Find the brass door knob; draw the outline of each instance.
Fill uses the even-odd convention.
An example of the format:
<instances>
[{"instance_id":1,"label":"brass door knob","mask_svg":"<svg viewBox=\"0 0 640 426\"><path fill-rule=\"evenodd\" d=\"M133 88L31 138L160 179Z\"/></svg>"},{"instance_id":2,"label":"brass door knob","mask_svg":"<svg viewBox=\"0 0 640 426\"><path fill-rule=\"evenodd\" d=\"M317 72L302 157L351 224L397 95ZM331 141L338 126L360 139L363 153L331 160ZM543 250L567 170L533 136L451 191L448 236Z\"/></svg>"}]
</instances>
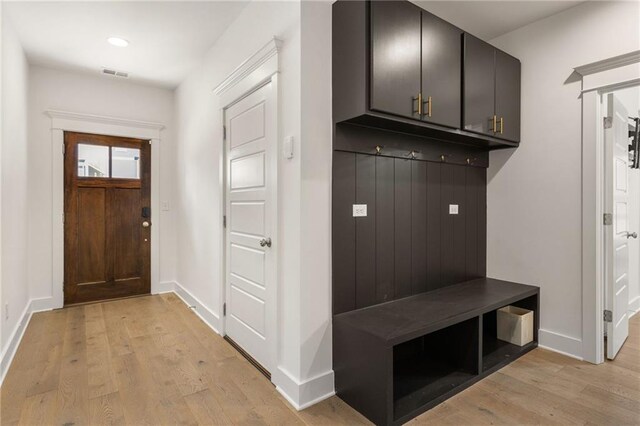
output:
<instances>
[{"instance_id":1,"label":"brass door knob","mask_svg":"<svg viewBox=\"0 0 640 426\"><path fill-rule=\"evenodd\" d=\"M142 227L147 228L150 226L150 222L146 221L143 221L142 223Z\"/></svg>"}]
</instances>

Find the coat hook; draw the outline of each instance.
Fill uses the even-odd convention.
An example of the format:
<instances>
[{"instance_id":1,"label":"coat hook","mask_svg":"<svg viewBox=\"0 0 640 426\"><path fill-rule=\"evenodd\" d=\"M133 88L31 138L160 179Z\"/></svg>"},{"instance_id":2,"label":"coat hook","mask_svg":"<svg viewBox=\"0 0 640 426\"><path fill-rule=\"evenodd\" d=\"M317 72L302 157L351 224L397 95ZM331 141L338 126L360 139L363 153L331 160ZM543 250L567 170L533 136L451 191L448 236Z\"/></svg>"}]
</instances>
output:
<instances>
[{"instance_id":1,"label":"coat hook","mask_svg":"<svg viewBox=\"0 0 640 426\"><path fill-rule=\"evenodd\" d=\"M411 159L415 159L417 158L417 154L421 152L419 151L415 150L411 150L413 151L410 151L409 156Z\"/></svg>"},{"instance_id":2,"label":"coat hook","mask_svg":"<svg viewBox=\"0 0 640 426\"><path fill-rule=\"evenodd\" d=\"M444 155L441 155L440 160L443 162L447 161L446 160L446 155L442 154Z\"/></svg>"},{"instance_id":3,"label":"coat hook","mask_svg":"<svg viewBox=\"0 0 640 426\"><path fill-rule=\"evenodd\" d=\"M383 146L379 145L378 145L374 148L376 149L376 153L377 155L381 154L381 152L383 148Z\"/></svg>"}]
</instances>

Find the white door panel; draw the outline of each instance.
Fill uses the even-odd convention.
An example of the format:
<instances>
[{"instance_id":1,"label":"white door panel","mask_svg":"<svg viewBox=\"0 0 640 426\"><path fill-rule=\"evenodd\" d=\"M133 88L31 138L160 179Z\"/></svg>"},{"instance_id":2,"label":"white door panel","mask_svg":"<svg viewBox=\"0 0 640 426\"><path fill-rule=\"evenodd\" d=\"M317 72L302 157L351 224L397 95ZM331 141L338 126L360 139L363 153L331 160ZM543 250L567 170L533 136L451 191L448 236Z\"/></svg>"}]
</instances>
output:
<instances>
[{"instance_id":1,"label":"white door panel","mask_svg":"<svg viewBox=\"0 0 640 426\"><path fill-rule=\"evenodd\" d=\"M264 339L265 335L265 305L264 301L254 296L248 292L234 285L231 285L230 302L234 308L230 314L242 322L244 326L248 327L260 337Z\"/></svg>"},{"instance_id":2,"label":"white door panel","mask_svg":"<svg viewBox=\"0 0 640 426\"><path fill-rule=\"evenodd\" d=\"M277 150L275 109L271 82L225 109L225 124L227 129L226 154L226 177L225 194L227 225L225 237L226 267L225 279L226 301L225 333L269 372L275 364L275 349L276 314L275 307L277 283L275 248L260 244L261 240L274 237L276 214L276 154Z\"/></svg>"},{"instance_id":3,"label":"white door panel","mask_svg":"<svg viewBox=\"0 0 640 426\"><path fill-rule=\"evenodd\" d=\"M265 105L263 101L236 116L230 120L230 140L231 148L234 149L244 144L265 137Z\"/></svg>"},{"instance_id":4,"label":"white door panel","mask_svg":"<svg viewBox=\"0 0 640 426\"><path fill-rule=\"evenodd\" d=\"M231 273L237 275L264 287L265 281L265 255L264 251L254 249L238 245L231 243L230 258Z\"/></svg>"},{"instance_id":5,"label":"white door panel","mask_svg":"<svg viewBox=\"0 0 640 426\"><path fill-rule=\"evenodd\" d=\"M264 166L265 157L263 152L259 152L248 156L233 159L230 164L231 176L231 190L250 188L263 187L265 183Z\"/></svg>"},{"instance_id":6,"label":"white door panel","mask_svg":"<svg viewBox=\"0 0 640 426\"><path fill-rule=\"evenodd\" d=\"M265 207L264 202L232 202L230 212L230 227L232 232L255 235L264 235L265 213Z\"/></svg>"},{"instance_id":7,"label":"white door panel","mask_svg":"<svg viewBox=\"0 0 640 426\"><path fill-rule=\"evenodd\" d=\"M624 107L613 94L608 94L607 98L608 116L607 120L610 124L605 130L605 206L606 210L613 213L613 226L605 226L606 280L606 308L611 311L611 322L607 322L607 357L613 360L628 336L628 312L629 290L628 286L629 268L629 249L627 237L628 224L628 114Z\"/></svg>"}]
</instances>

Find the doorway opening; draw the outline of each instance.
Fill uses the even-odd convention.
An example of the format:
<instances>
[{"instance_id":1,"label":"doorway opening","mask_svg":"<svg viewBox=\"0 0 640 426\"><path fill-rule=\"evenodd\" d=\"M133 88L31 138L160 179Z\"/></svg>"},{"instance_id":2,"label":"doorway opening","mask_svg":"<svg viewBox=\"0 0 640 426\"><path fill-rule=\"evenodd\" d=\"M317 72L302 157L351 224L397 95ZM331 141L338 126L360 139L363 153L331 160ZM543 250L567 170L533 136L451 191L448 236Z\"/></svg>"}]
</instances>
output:
<instances>
[{"instance_id":1,"label":"doorway opening","mask_svg":"<svg viewBox=\"0 0 640 426\"><path fill-rule=\"evenodd\" d=\"M68 305L149 294L151 289L151 145L149 140L70 132L64 132L64 304Z\"/></svg>"},{"instance_id":2,"label":"doorway opening","mask_svg":"<svg viewBox=\"0 0 640 426\"><path fill-rule=\"evenodd\" d=\"M604 270L604 283L602 296L604 303L604 338L602 342L606 359L614 360L621 350L628 336L629 318L638 311L640 302L640 243L637 236L640 231L640 171L638 167L638 124L640 120L640 86L633 86L603 93L601 97L603 154L604 164L603 182L604 232L603 238Z\"/></svg>"}]
</instances>

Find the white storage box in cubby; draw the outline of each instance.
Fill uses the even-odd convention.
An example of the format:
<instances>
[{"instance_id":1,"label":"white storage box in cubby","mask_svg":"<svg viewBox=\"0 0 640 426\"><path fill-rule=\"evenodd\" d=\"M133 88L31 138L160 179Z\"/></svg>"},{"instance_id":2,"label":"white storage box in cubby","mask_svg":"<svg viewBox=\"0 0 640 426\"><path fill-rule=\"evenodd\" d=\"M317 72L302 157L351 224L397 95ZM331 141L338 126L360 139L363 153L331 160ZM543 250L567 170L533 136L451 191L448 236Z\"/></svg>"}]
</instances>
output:
<instances>
[{"instance_id":1,"label":"white storage box in cubby","mask_svg":"<svg viewBox=\"0 0 640 426\"><path fill-rule=\"evenodd\" d=\"M497 310L497 338L519 346L523 346L533 341L534 312L530 310L510 305Z\"/></svg>"}]
</instances>

